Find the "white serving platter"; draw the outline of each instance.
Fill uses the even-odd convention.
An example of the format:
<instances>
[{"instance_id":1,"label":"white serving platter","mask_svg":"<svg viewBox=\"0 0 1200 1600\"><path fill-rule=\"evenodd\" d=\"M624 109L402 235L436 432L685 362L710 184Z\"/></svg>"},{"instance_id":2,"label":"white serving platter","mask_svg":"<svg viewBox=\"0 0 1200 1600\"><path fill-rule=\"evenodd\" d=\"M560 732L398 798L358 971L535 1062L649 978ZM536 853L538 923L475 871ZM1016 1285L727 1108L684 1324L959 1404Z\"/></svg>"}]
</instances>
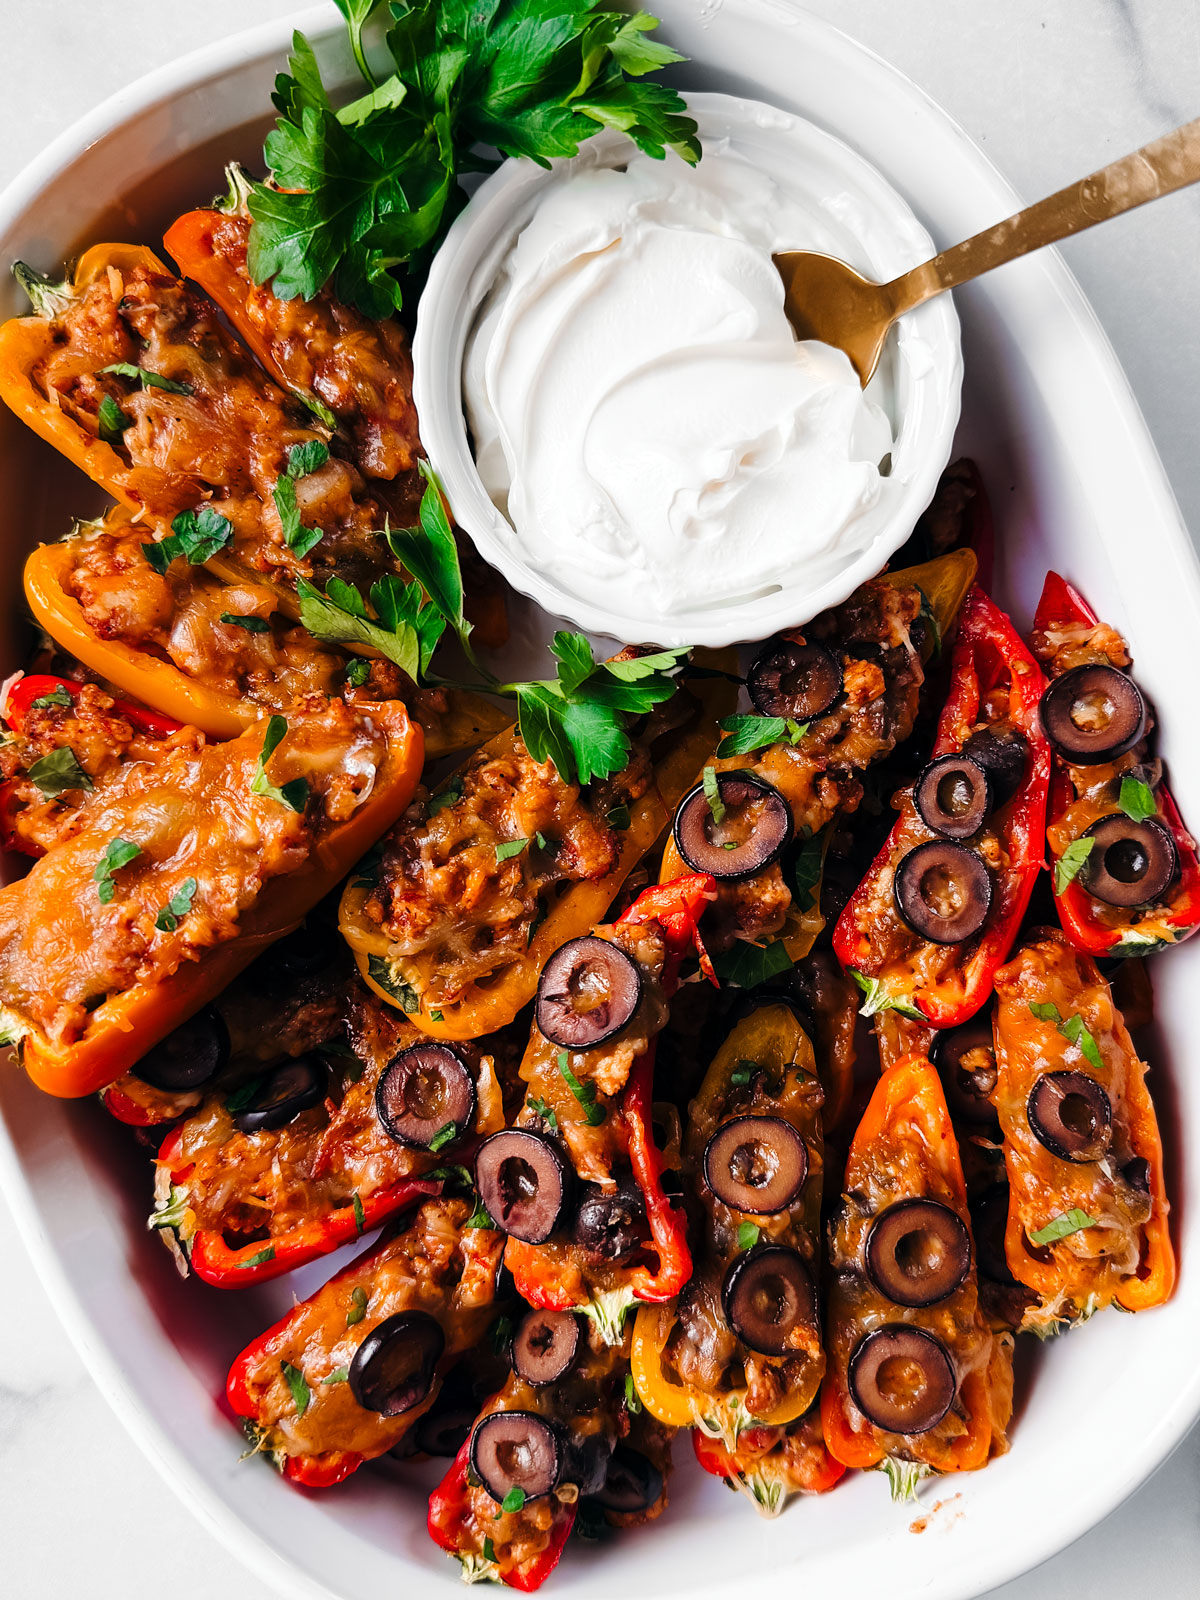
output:
<instances>
[{"instance_id":1,"label":"white serving platter","mask_svg":"<svg viewBox=\"0 0 1200 1600\"><path fill-rule=\"evenodd\" d=\"M945 1502L916 1534L913 1510L890 1505L882 1478L868 1474L767 1524L716 1482L692 1470L686 1440L679 1443L671 1509L654 1527L567 1554L548 1591L570 1600L614 1600L619 1595L770 1600L835 1592L842 1600L965 1600L1052 1555L1109 1512L1161 1463L1200 1412L1200 1372L1194 1330L1200 1323L1200 1170L1187 1156L1200 1140L1200 1077L1189 1069L1200 939L1155 962L1158 1022L1152 1082L1166 1135L1181 1281L1170 1307L1134 1318L1110 1313L1038 1352L1021 1347L1012 1452L982 1473L934 1483L921 1511ZM63 1320L116 1411L185 1500L265 1582L295 1600L451 1595L457 1572L425 1536L422 1481L398 1484L365 1471L325 1495L298 1493L259 1462L238 1463L239 1439L220 1401L227 1361L297 1293L321 1281L329 1262L266 1290L229 1294L177 1279L166 1252L142 1227L151 1200L145 1160L94 1105L54 1103L8 1071L0 1075L0 1181ZM1200 745L1194 739L1193 641L1200 615L1198 566L1151 440L1104 334L1062 261L1046 252L1010 266L958 295L967 372L959 447L977 457L990 487L1000 540L999 597L1027 624L1047 564L1061 568L1134 643L1140 680L1157 702L1174 787L1186 815L1200 816ZM55 143L0 200L0 263L18 256L49 269L82 244L113 235L155 242L175 213L215 192L224 160L257 162L268 92L289 40L292 21L261 28L184 60L123 92ZM668 37L692 58L679 83L760 98L801 113L857 149L889 178L942 246L1016 209L1018 197L951 120L895 70L787 0L658 0ZM0 418L0 533L4 578L0 661L22 659L20 568L23 552L96 502L82 478L6 414ZM295 18L349 83L352 69L332 4ZM0 316L23 310L9 282L0 285Z\"/></svg>"}]
</instances>

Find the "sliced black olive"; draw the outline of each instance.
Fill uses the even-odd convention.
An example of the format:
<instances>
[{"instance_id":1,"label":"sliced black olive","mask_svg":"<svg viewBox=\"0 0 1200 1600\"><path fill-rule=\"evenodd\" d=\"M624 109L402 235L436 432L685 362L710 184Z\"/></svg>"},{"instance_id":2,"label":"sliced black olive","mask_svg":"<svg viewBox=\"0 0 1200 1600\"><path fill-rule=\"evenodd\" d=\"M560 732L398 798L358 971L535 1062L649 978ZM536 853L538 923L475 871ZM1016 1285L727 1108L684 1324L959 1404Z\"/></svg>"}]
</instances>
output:
<instances>
[{"instance_id":1,"label":"sliced black olive","mask_svg":"<svg viewBox=\"0 0 1200 1600\"><path fill-rule=\"evenodd\" d=\"M469 1128L474 1118L476 1103L475 1084L465 1060L451 1047L442 1043L429 1042L404 1049L394 1057L380 1078L375 1095L376 1114L385 1131L397 1144L426 1150L449 1127L456 1138Z\"/></svg>"},{"instance_id":2,"label":"sliced black olive","mask_svg":"<svg viewBox=\"0 0 1200 1600\"><path fill-rule=\"evenodd\" d=\"M468 1438L478 1412L478 1405L469 1401L459 1400L444 1409L436 1406L418 1420L413 1434L405 1436L411 1444L429 1456L453 1458Z\"/></svg>"},{"instance_id":3,"label":"sliced black olive","mask_svg":"<svg viewBox=\"0 0 1200 1600\"><path fill-rule=\"evenodd\" d=\"M179 1093L198 1089L212 1082L229 1060L231 1046L227 1027L221 1014L214 1005L208 1004L169 1034L140 1059L132 1069L133 1075L151 1086L167 1092Z\"/></svg>"},{"instance_id":4,"label":"sliced black olive","mask_svg":"<svg viewBox=\"0 0 1200 1600\"><path fill-rule=\"evenodd\" d=\"M325 1062L318 1056L310 1053L284 1062L274 1068L260 1086L246 1106L234 1115L235 1125L244 1132L270 1131L283 1127L303 1112L321 1103L327 1092L328 1072Z\"/></svg>"},{"instance_id":5,"label":"sliced black olive","mask_svg":"<svg viewBox=\"0 0 1200 1600\"><path fill-rule=\"evenodd\" d=\"M444 1350L445 1340L443 1330L435 1318L422 1311L410 1311L387 1318L369 1333L359 1346L349 1368L349 1384L355 1399L364 1409L386 1416L395 1416L411 1410L427 1398L434 1379L434 1369Z\"/></svg>"},{"instance_id":6,"label":"sliced black olive","mask_svg":"<svg viewBox=\"0 0 1200 1600\"><path fill-rule=\"evenodd\" d=\"M644 1195L632 1175L627 1173L613 1190L606 1191L593 1184L585 1185L572 1228L572 1239L594 1259L612 1263L624 1260L642 1246L648 1234Z\"/></svg>"},{"instance_id":7,"label":"sliced black olive","mask_svg":"<svg viewBox=\"0 0 1200 1600\"><path fill-rule=\"evenodd\" d=\"M785 1245L757 1245L736 1258L726 1273L722 1287L722 1303L727 1323L749 1348L763 1354L781 1356L793 1349L790 1336L800 1324L816 1327L817 1313L816 1291L810 1271L797 1251Z\"/></svg>"},{"instance_id":8,"label":"sliced black olive","mask_svg":"<svg viewBox=\"0 0 1200 1600\"><path fill-rule=\"evenodd\" d=\"M527 1129L507 1129L491 1135L481 1143L475 1159L475 1182L484 1207L500 1229L519 1240L534 1244L544 1243L556 1229L568 1196L570 1170L559 1147L547 1137Z\"/></svg>"},{"instance_id":9,"label":"sliced black olive","mask_svg":"<svg viewBox=\"0 0 1200 1600\"><path fill-rule=\"evenodd\" d=\"M535 1016L538 1029L554 1044L573 1049L586 1049L609 1040L629 1022L638 1008L642 992L642 978L639 966L619 944L590 935L568 941L547 960L538 985Z\"/></svg>"},{"instance_id":10,"label":"sliced black olive","mask_svg":"<svg viewBox=\"0 0 1200 1600\"><path fill-rule=\"evenodd\" d=\"M564 1376L573 1366L579 1353L581 1333L578 1317L572 1311L532 1310L524 1317L513 1338L511 1348L511 1361L514 1372L535 1386L547 1384Z\"/></svg>"},{"instance_id":11,"label":"sliced black olive","mask_svg":"<svg viewBox=\"0 0 1200 1600\"><path fill-rule=\"evenodd\" d=\"M1024 778L1028 757L1028 741L1016 727L981 729L966 741L961 754L976 763L987 775L991 792L991 809L999 809L1016 793Z\"/></svg>"},{"instance_id":12,"label":"sliced black olive","mask_svg":"<svg viewBox=\"0 0 1200 1600\"><path fill-rule=\"evenodd\" d=\"M745 1115L732 1118L718 1127L708 1142L703 1159L705 1182L720 1201L736 1210L758 1214L772 1214L786 1209L802 1191L808 1168L807 1148L800 1133L790 1122L775 1116Z\"/></svg>"},{"instance_id":13,"label":"sliced black olive","mask_svg":"<svg viewBox=\"0 0 1200 1600\"><path fill-rule=\"evenodd\" d=\"M914 804L922 820L930 830L941 837L956 840L969 838L978 832L994 808L992 788L987 772L978 762L963 754L942 756L925 767L914 785Z\"/></svg>"},{"instance_id":14,"label":"sliced black olive","mask_svg":"<svg viewBox=\"0 0 1200 1600\"><path fill-rule=\"evenodd\" d=\"M1147 721L1147 706L1135 683L1126 674L1110 666L1097 664L1078 667L1052 682L1040 700L1040 719L1047 737L1061 755L1074 764L1089 765L1112 761L1131 749L1144 737Z\"/></svg>"},{"instance_id":15,"label":"sliced black olive","mask_svg":"<svg viewBox=\"0 0 1200 1600\"><path fill-rule=\"evenodd\" d=\"M1100 1160L1110 1146L1112 1130L1112 1108L1108 1095L1101 1085L1084 1073L1072 1071L1055 1071L1041 1075L1027 1100L1027 1116L1034 1135L1051 1153L1069 1162L1084 1163Z\"/></svg>"},{"instance_id":16,"label":"sliced black olive","mask_svg":"<svg viewBox=\"0 0 1200 1600\"><path fill-rule=\"evenodd\" d=\"M866 1243L865 1262L867 1275L882 1294L896 1304L907 1307L924 1307L938 1303L953 1293L967 1277L971 1262L971 1243L968 1228L954 1211L939 1202L917 1198L898 1202L887 1208L873 1223Z\"/></svg>"},{"instance_id":17,"label":"sliced black olive","mask_svg":"<svg viewBox=\"0 0 1200 1600\"><path fill-rule=\"evenodd\" d=\"M787 718L803 723L818 717L830 709L842 694L843 676L841 666L826 649L814 642L800 644L787 642L766 651L755 660L748 673L747 689L755 710L764 716Z\"/></svg>"},{"instance_id":18,"label":"sliced black olive","mask_svg":"<svg viewBox=\"0 0 1200 1600\"><path fill-rule=\"evenodd\" d=\"M988 1187L971 1206L971 1212L978 1267L981 1276L1006 1286L1016 1286L1016 1281L1008 1265L1005 1246L1005 1238L1009 1206L1009 1189L1007 1183L996 1183Z\"/></svg>"},{"instance_id":19,"label":"sliced black olive","mask_svg":"<svg viewBox=\"0 0 1200 1600\"><path fill-rule=\"evenodd\" d=\"M761 872L776 861L789 843L793 830L792 812L782 794L771 784L749 772L733 771L717 775L716 785L725 813L723 822L717 823L703 785L697 786L681 802L674 821L674 838L680 854L692 871L709 873L724 880L740 879Z\"/></svg>"},{"instance_id":20,"label":"sliced black olive","mask_svg":"<svg viewBox=\"0 0 1200 1600\"><path fill-rule=\"evenodd\" d=\"M1122 813L1105 817L1088 829L1084 836L1093 839L1093 846L1080 871L1080 878L1088 892L1104 903L1120 907L1133 907L1151 903L1163 895L1178 874L1178 858L1175 843L1169 831L1156 819L1134 821Z\"/></svg>"},{"instance_id":21,"label":"sliced black olive","mask_svg":"<svg viewBox=\"0 0 1200 1600\"><path fill-rule=\"evenodd\" d=\"M500 1504L513 1488L522 1489L526 1502L544 1497L557 1486L563 1466L563 1441L555 1424L533 1412L523 1411L500 1411L481 1418L472 1433L469 1453L470 1465L486 1490Z\"/></svg>"},{"instance_id":22,"label":"sliced black olive","mask_svg":"<svg viewBox=\"0 0 1200 1600\"><path fill-rule=\"evenodd\" d=\"M855 1405L871 1423L887 1432L908 1436L928 1432L944 1418L954 1399L957 1387L953 1362L944 1344L932 1334L911 1325L889 1325L870 1332L858 1343L848 1366L848 1383Z\"/></svg>"},{"instance_id":23,"label":"sliced black olive","mask_svg":"<svg viewBox=\"0 0 1200 1600\"><path fill-rule=\"evenodd\" d=\"M955 842L936 840L915 847L902 858L895 871L894 898L898 912L908 926L921 937L937 944L957 944L971 937L983 927L992 905L993 883L989 869L979 856Z\"/></svg>"},{"instance_id":24,"label":"sliced black olive","mask_svg":"<svg viewBox=\"0 0 1200 1600\"><path fill-rule=\"evenodd\" d=\"M592 1496L593 1502L604 1509L626 1514L632 1514L647 1510L661 1499L664 1484L662 1472L646 1455L625 1443L616 1446L609 1461L604 1485Z\"/></svg>"},{"instance_id":25,"label":"sliced black olive","mask_svg":"<svg viewBox=\"0 0 1200 1600\"><path fill-rule=\"evenodd\" d=\"M998 1130L1000 1120L989 1098L998 1078L990 1013L983 1013L958 1028L939 1032L930 1053L940 1076L952 1120L974 1127Z\"/></svg>"}]
</instances>

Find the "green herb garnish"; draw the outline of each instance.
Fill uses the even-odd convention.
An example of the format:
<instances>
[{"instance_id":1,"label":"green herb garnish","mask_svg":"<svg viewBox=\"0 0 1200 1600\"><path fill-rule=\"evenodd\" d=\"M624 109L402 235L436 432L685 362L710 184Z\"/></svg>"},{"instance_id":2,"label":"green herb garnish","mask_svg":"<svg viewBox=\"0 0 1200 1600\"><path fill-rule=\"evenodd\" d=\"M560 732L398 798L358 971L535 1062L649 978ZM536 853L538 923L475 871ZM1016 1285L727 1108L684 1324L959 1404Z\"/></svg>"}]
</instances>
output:
<instances>
[{"instance_id":1,"label":"green herb garnish","mask_svg":"<svg viewBox=\"0 0 1200 1600\"><path fill-rule=\"evenodd\" d=\"M528 1103L531 1111L552 1131L557 1132L558 1126L556 1112L545 1099L538 1097L531 1097Z\"/></svg>"},{"instance_id":2,"label":"green herb garnish","mask_svg":"<svg viewBox=\"0 0 1200 1600\"><path fill-rule=\"evenodd\" d=\"M610 808L606 816L606 822L609 828L615 831L627 831L631 824L631 815L629 805L622 804Z\"/></svg>"},{"instance_id":3,"label":"green herb garnish","mask_svg":"<svg viewBox=\"0 0 1200 1600\"><path fill-rule=\"evenodd\" d=\"M1126 774L1122 779L1119 793L1118 804L1122 812L1135 822L1142 822L1157 815L1158 807L1152 790L1146 782L1134 774Z\"/></svg>"},{"instance_id":4,"label":"green herb garnish","mask_svg":"<svg viewBox=\"0 0 1200 1600\"><path fill-rule=\"evenodd\" d=\"M504 1497L501 1503L501 1511L507 1514L513 1514L519 1512L524 1506L526 1497L525 1492L519 1485L514 1485Z\"/></svg>"},{"instance_id":5,"label":"green herb garnish","mask_svg":"<svg viewBox=\"0 0 1200 1600\"><path fill-rule=\"evenodd\" d=\"M1062 1037L1079 1048L1083 1056L1095 1070L1104 1071L1104 1063L1094 1037L1086 1027L1078 1013L1064 1019L1056 1004L1052 1002L1031 1002L1028 1009L1040 1021L1052 1023Z\"/></svg>"},{"instance_id":6,"label":"green herb garnish","mask_svg":"<svg viewBox=\"0 0 1200 1600\"><path fill-rule=\"evenodd\" d=\"M626 1372L624 1383L625 1406L631 1415L637 1415L641 1414L643 1407L634 1382L632 1372Z\"/></svg>"},{"instance_id":7,"label":"green herb garnish","mask_svg":"<svg viewBox=\"0 0 1200 1600\"><path fill-rule=\"evenodd\" d=\"M736 1066L730 1075L730 1086L735 1087L745 1087L749 1085L754 1075L759 1070L757 1062L744 1059L739 1059Z\"/></svg>"},{"instance_id":8,"label":"green herb garnish","mask_svg":"<svg viewBox=\"0 0 1200 1600\"><path fill-rule=\"evenodd\" d=\"M251 792L281 803L296 813L303 813L307 805L309 794L308 779L301 777L293 779L279 787L272 784L266 774L266 765L288 732L287 719L278 714L273 714L268 721L261 753L256 764L255 773L251 783Z\"/></svg>"},{"instance_id":9,"label":"green herb garnish","mask_svg":"<svg viewBox=\"0 0 1200 1600\"><path fill-rule=\"evenodd\" d=\"M28 776L45 798L54 798L73 790L92 791L94 783L80 765L72 749L65 746L54 750L34 761L28 769Z\"/></svg>"},{"instance_id":10,"label":"green herb garnish","mask_svg":"<svg viewBox=\"0 0 1200 1600\"><path fill-rule=\"evenodd\" d=\"M176 931L180 919L190 911L198 885L195 877L188 877L171 896L166 905L160 909L156 917L155 926L158 931L169 932Z\"/></svg>"},{"instance_id":11,"label":"green herb garnish","mask_svg":"<svg viewBox=\"0 0 1200 1600\"><path fill-rule=\"evenodd\" d=\"M801 724L790 718L769 717L752 714L739 714L727 718L719 725L726 736L719 745L716 755L723 757L744 754L782 742L785 738L794 747L808 731L810 723Z\"/></svg>"},{"instance_id":12,"label":"green herb garnish","mask_svg":"<svg viewBox=\"0 0 1200 1600\"><path fill-rule=\"evenodd\" d=\"M101 374L113 374L141 384L142 388L153 388L180 395L190 396L193 392L189 385L166 377L148 369L126 362L117 362L99 369Z\"/></svg>"},{"instance_id":13,"label":"green herb garnish","mask_svg":"<svg viewBox=\"0 0 1200 1600\"><path fill-rule=\"evenodd\" d=\"M353 1326L360 1322L364 1317L368 1304L368 1297L364 1289L360 1286L356 1286L352 1292L351 1299L351 1305L346 1315L346 1326Z\"/></svg>"},{"instance_id":14,"label":"green herb garnish","mask_svg":"<svg viewBox=\"0 0 1200 1600\"><path fill-rule=\"evenodd\" d=\"M274 1260L275 1256L275 1245L267 1245L243 1261L236 1263L237 1270L247 1270Z\"/></svg>"},{"instance_id":15,"label":"green herb garnish","mask_svg":"<svg viewBox=\"0 0 1200 1600\"><path fill-rule=\"evenodd\" d=\"M93 872L93 879L97 885L98 897L103 904L108 904L114 899L116 886L112 875L141 855L140 847L127 840L116 838L109 842Z\"/></svg>"},{"instance_id":16,"label":"green herb garnish","mask_svg":"<svg viewBox=\"0 0 1200 1600\"><path fill-rule=\"evenodd\" d=\"M1054 864L1054 894L1061 896L1076 877L1089 857L1095 844L1095 839L1091 837L1081 837L1072 841Z\"/></svg>"},{"instance_id":17,"label":"green herb garnish","mask_svg":"<svg viewBox=\"0 0 1200 1600\"><path fill-rule=\"evenodd\" d=\"M860 1015L871 1016L887 1010L893 1010L913 1020L928 1024L928 1020L915 1004L908 999L888 994L882 980L868 976L850 967L849 974L864 994L865 998L860 1010Z\"/></svg>"},{"instance_id":18,"label":"green herb garnish","mask_svg":"<svg viewBox=\"0 0 1200 1600\"><path fill-rule=\"evenodd\" d=\"M352 1196L352 1200L356 1231L357 1236L361 1236L365 1230L366 1223L364 1206L360 1195L356 1190Z\"/></svg>"},{"instance_id":19,"label":"green herb garnish","mask_svg":"<svg viewBox=\"0 0 1200 1600\"><path fill-rule=\"evenodd\" d=\"M523 838L502 843L495 847L495 856L498 864L521 854L527 847L530 840Z\"/></svg>"},{"instance_id":20,"label":"green herb garnish","mask_svg":"<svg viewBox=\"0 0 1200 1600\"><path fill-rule=\"evenodd\" d=\"M193 565L204 564L231 541L234 531L232 523L209 506L196 510L180 512L172 521L172 534L158 542L143 544L141 548L151 566L161 574L165 574L173 560L183 555Z\"/></svg>"},{"instance_id":21,"label":"green herb garnish","mask_svg":"<svg viewBox=\"0 0 1200 1600\"><path fill-rule=\"evenodd\" d=\"M336 1369L321 1380L323 1385L334 1385L343 1383L348 1381L349 1373L346 1367Z\"/></svg>"},{"instance_id":22,"label":"green herb garnish","mask_svg":"<svg viewBox=\"0 0 1200 1600\"><path fill-rule=\"evenodd\" d=\"M354 657L348 664L346 670L346 681L351 688L362 688L370 678L371 664L369 660L359 657Z\"/></svg>"},{"instance_id":23,"label":"green herb garnish","mask_svg":"<svg viewBox=\"0 0 1200 1600\"><path fill-rule=\"evenodd\" d=\"M399 1002L405 1013L412 1014L420 1011L420 997L413 986L396 977L390 964L385 958L371 954L368 958L368 977Z\"/></svg>"},{"instance_id":24,"label":"green herb garnish","mask_svg":"<svg viewBox=\"0 0 1200 1600\"><path fill-rule=\"evenodd\" d=\"M706 766L703 771L702 783L704 792L714 823L719 825L725 820L726 808L722 799L715 767Z\"/></svg>"},{"instance_id":25,"label":"green herb garnish","mask_svg":"<svg viewBox=\"0 0 1200 1600\"><path fill-rule=\"evenodd\" d=\"M794 964L782 940L776 940L764 946L738 940L729 951L712 956L713 966L719 982L748 989L754 988L783 972L791 969Z\"/></svg>"},{"instance_id":26,"label":"green herb garnish","mask_svg":"<svg viewBox=\"0 0 1200 1600\"><path fill-rule=\"evenodd\" d=\"M429 1148L433 1153L437 1153L448 1144L452 1142L456 1136L457 1132L456 1123L448 1122L439 1129L430 1141Z\"/></svg>"},{"instance_id":27,"label":"green herb garnish","mask_svg":"<svg viewBox=\"0 0 1200 1600\"><path fill-rule=\"evenodd\" d=\"M310 1403L311 1392L302 1372L288 1361L282 1361L281 1369L290 1390L298 1417L303 1417Z\"/></svg>"},{"instance_id":28,"label":"green herb garnish","mask_svg":"<svg viewBox=\"0 0 1200 1600\"><path fill-rule=\"evenodd\" d=\"M1030 1241L1037 1246L1044 1246L1062 1239L1082 1230L1096 1226L1096 1220L1088 1216L1086 1212L1074 1208L1056 1216L1042 1228L1029 1234Z\"/></svg>"},{"instance_id":29,"label":"green herb garnish","mask_svg":"<svg viewBox=\"0 0 1200 1600\"><path fill-rule=\"evenodd\" d=\"M269 632L271 627L270 620L251 614L236 614L225 612L220 615L220 622L224 624L239 627L250 633L261 634Z\"/></svg>"},{"instance_id":30,"label":"green herb garnish","mask_svg":"<svg viewBox=\"0 0 1200 1600\"><path fill-rule=\"evenodd\" d=\"M816 904L824 867L825 839L824 832L812 836L808 826L804 825L799 844L792 858L790 875L794 906L802 913L812 909Z\"/></svg>"},{"instance_id":31,"label":"green herb garnish","mask_svg":"<svg viewBox=\"0 0 1200 1600\"><path fill-rule=\"evenodd\" d=\"M60 687L47 694L35 698L31 704L31 708L36 710L49 709L54 707L70 709L74 703L72 697L64 687Z\"/></svg>"},{"instance_id":32,"label":"green herb garnish","mask_svg":"<svg viewBox=\"0 0 1200 1600\"><path fill-rule=\"evenodd\" d=\"M100 437L106 442L111 444L119 442L124 431L132 425L132 418L111 395L105 393L100 402L98 412L98 422Z\"/></svg>"},{"instance_id":33,"label":"green herb garnish","mask_svg":"<svg viewBox=\"0 0 1200 1600\"><path fill-rule=\"evenodd\" d=\"M572 1070L570 1065L568 1052L563 1050L558 1053L557 1060L558 1070L585 1114L585 1118L589 1126L598 1126L606 1120L607 1112L605 1107L596 1103L596 1088L591 1082L581 1083Z\"/></svg>"},{"instance_id":34,"label":"green herb garnish","mask_svg":"<svg viewBox=\"0 0 1200 1600\"><path fill-rule=\"evenodd\" d=\"M744 1251L751 1249L758 1242L760 1235L760 1230L756 1224L748 1221L740 1224L738 1228L737 1236L739 1248Z\"/></svg>"}]
</instances>

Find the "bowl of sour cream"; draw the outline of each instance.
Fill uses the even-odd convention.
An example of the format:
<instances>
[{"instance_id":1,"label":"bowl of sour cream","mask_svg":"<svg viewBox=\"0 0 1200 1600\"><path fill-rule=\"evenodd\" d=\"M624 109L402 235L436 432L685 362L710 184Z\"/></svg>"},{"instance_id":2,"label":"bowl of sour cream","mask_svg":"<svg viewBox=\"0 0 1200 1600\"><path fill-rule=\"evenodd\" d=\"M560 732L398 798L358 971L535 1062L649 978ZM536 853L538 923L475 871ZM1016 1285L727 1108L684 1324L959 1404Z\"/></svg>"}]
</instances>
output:
<instances>
[{"instance_id":1,"label":"bowl of sour cream","mask_svg":"<svg viewBox=\"0 0 1200 1600\"><path fill-rule=\"evenodd\" d=\"M854 150L803 119L763 104L720 94L689 95L704 151L698 164L648 158L620 134L604 132L549 170L511 159L484 183L455 223L435 259L419 309L414 344L415 396L425 445L461 527L516 589L582 629L633 643L717 646L758 639L805 622L881 569L909 534L949 458L959 413L962 365L958 322L949 295L922 306L893 328L876 373L864 391L842 352L793 337L772 255L790 249L819 249L884 282L934 254L934 245L901 197Z\"/></svg>"}]
</instances>

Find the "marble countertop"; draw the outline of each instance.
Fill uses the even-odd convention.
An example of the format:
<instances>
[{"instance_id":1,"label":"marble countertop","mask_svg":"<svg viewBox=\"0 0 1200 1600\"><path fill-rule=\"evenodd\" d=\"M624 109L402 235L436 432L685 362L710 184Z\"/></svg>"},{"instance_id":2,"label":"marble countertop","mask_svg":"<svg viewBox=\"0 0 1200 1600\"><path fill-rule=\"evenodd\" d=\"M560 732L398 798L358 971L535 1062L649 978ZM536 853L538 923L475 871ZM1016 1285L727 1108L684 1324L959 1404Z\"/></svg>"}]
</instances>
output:
<instances>
[{"instance_id":1,"label":"marble countertop","mask_svg":"<svg viewBox=\"0 0 1200 1600\"><path fill-rule=\"evenodd\" d=\"M952 113L1030 201L1198 113L1200 10L1176 0L1010 0L990 5L948 0L812 0L809 6L899 66ZM141 1456L92 1384L55 1319L0 1200L0 1592L9 1600L71 1595L101 1600L262 1600L262 1586L194 1519ZM1124 363L1191 528L1200 533L1200 191L1190 191L1073 241L1064 250ZM0 9L0 57L9 67L0 108L0 186L73 117L158 64L239 28L296 9L285 0L5 0ZM1200 1435L1197 1429L1149 1484L1070 1551L993 1594L990 1600L1057 1600L1062 1594L1113 1600L1152 1590L1159 1600L1192 1600L1200 1567Z\"/></svg>"}]
</instances>

